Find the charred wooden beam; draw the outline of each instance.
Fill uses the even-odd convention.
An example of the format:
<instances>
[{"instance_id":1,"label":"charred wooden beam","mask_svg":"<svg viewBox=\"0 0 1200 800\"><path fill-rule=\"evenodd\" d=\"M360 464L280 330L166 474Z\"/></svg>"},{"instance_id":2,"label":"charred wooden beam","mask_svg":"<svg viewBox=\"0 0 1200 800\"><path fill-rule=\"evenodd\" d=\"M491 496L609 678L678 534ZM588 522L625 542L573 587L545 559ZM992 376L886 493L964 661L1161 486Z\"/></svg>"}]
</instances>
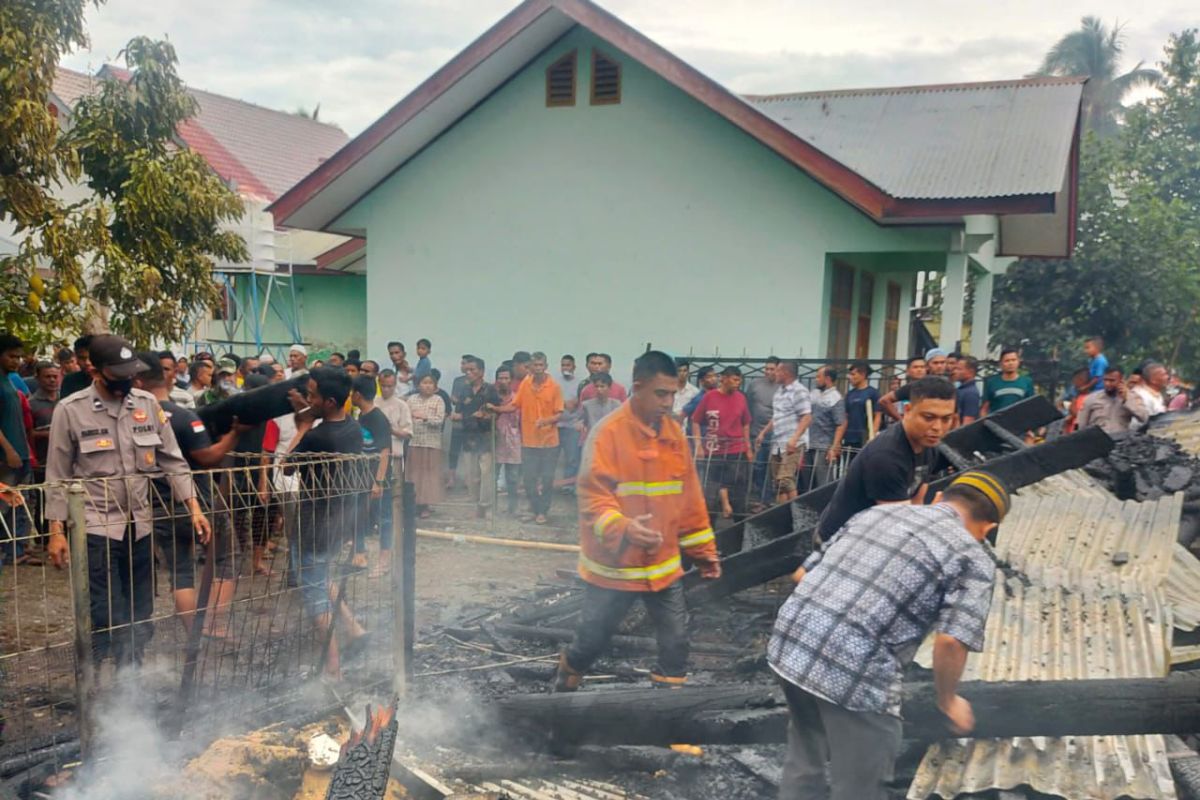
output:
<instances>
[{"instance_id":1,"label":"charred wooden beam","mask_svg":"<svg viewBox=\"0 0 1200 800\"><path fill-rule=\"evenodd\" d=\"M689 604L704 603L752 587L793 572L802 563L804 550L797 551L798 545L812 539L815 523L723 560L723 575L718 581L702 581L694 569L685 576ZM1099 428L1093 427L1037 446L1005 454L979 465L1004 481L1014 491L1070 469L1078 468L1096 459L1106 456L1113 446L1113 440ZM932 482L928 494L930 499L954 479L952 474Z\"/></svg>"},{"instance_id":2,"label":"charred wooden beam","mask_svg":"<svg viewBox=\"0 0 1200 800\"><path fill-rule=\"evenodd\" d=\"M397 703L394 699L389 707L378 709L374 714L368 705L363 729L355 732L343 747L340 757L335 766L326 796L327 800L383 800L386 794L398 729L397 713Z\"/></svg>"},{"instance_id":3,"label":"charred wooden beam","mask_svg":"<svg viewBox=\"0 0 1200 800\"><path fill-rule=\"evenodd\" d=\"M552 738L556 745L599 744L658 745L677 743L704 744L778 743L786 740L787 710L777 693L768 687L721 686L717 687L690 687L669 691L646 689L593 691L570 694L529 695L506 698L495 705L499 719L519 732ZM977 725L970 738L1007 738L1019 736L1051 736L1177 734L1195 732L1200 724L1200 676L1177 674L1165 678L1011 682L966 682L959 692L973 704ZM916 682L904 684L905 739L934 741L949 737L942 714L935 708L933 682Z\"/></svg>"},{"instance_id":4,"label":"charred wooden beam","mask_svg":"<svg viewBox=\"0 0 1200 800\"><path fill-rule=\"evenodd\" d=\"M574 637L574 631L566 629L498 623L487 627L500 634L517 638L554 644L571 642ZM656 652L658 642L652 637L620 635L614 635L610 643L612 648L642 652ZM730 645L701 642L692 642L690 648L692 653L724 656L739 657L746 655L746 648Z\"/></svg>"}]
</instances>

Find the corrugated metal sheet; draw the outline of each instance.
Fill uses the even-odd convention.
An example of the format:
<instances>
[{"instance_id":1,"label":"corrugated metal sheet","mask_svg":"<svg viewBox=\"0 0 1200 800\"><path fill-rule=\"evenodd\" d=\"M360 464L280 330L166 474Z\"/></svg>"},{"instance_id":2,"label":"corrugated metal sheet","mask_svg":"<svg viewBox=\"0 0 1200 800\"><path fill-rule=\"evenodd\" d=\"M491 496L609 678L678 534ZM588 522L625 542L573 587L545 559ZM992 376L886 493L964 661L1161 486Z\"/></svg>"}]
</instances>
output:
<instances>
[{"instance_id":1,"label":"corrugated metal sheet","mask_svg":"<svg viewBox=\"0 0 1200 800\"><path fill-rule=\"evenodd\" d=\"M1166 674L1169 661L1170 615L1157 591L1142 592L1135 579L1098 575L1093 586L1083 591L1066 585L1026 585L1015 577L997 586L989 621L986 652L968 662L967 680L1009 680L1140 677ZM930 747L907 794L910 799L933 797L953 798L961 794L1028 786L1037 792L1078 800L1116 800L1121 797L1173 800L1176 796L1162 736L1117 736L1109 737L1020 738L1005 740L950 740ZM1069 578L1066 570L1053 570L1045 579Z\"/></svg>"},{"instance_id":2,"label":"corrugated metal sheet","mask_svg":"<svg viewBox=\"0 0 1200 800\"><path fill-rule=\"evenodd\" d=\"M526 779L521 781L509 780L484 783L474 789L498 798L510 798L514 800L649 800L641 795L628 793L622 788L598 781L581 779L577 780L563 779L557 780L535 779Z\"/></svg>"},{"instance_id":3,"label":"corrugated metal sheet","mask_svg":"<svg viewBox=\"0 0 1200 800\"><path fill-rule=\"evenodd\" d=\"M1022 491L1000 531L995 553L1017 571L995 587L984 652L969 659L965 678L980 680L1077 679L1164 676L1172 660L1189 654L1171 651L1173 622L1194 627L1193 615L1200 614L1200 562L1176 542L1183 497L1179 494L1148 503L1117 501L1080 471L1062 474ZM944 797L1026 787L1045 794L1089 800L1115 800L1120 797L1172 800L1176 797L1162 736L1118 736L946 741L928 750L910 789L909 798ZM919 660L929 665L927 649Z\"/></svg>"},{"instance_id":4,"label":"corrugated metal sheet","mask_svg":"<svg viewBox=\"0 0 1200 800\"><path fill-rule=\"evenodd\" d=\"M1000 83L746 97L754 107L896 198L926 199L994 197L1058 193L1065 180L1083 83L1072 79L1030 79Z\"/></svg>"}]
</instances>

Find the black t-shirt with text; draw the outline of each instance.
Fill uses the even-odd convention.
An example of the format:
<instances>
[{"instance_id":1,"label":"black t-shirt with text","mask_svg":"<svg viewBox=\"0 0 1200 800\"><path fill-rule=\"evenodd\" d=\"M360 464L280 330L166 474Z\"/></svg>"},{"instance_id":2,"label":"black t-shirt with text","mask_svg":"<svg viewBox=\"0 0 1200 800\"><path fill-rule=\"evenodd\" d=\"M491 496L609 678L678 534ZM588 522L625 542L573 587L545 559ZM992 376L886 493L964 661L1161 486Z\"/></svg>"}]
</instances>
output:
<instances>
[{"instance_id":1,"label":"black t-shirt with text","mask_svg":"<svg viewBox=\"0 0 1200 800\"><path fill-rule=\"evenodd\" d=\"M192 470L196 472L193 478L198 499L203 509L207 510L210 506L210 493L211 483L209 473L203 472L206 468L195 460L193 453L210 447L213 443L210 434L202 420L191 410L170 401L161 401L160 406L166 415L182 454ZM170 488L165 478L155 479L156 490L166 497L170 495Z\"/></svg>"},{"instance_id":2,"label":"black t-shirt with text","mask_svg":"<svg viewBox=\"0 0 1200 800\"><path fill-rule=\"evenodd\" d=\"M903 426L896 424L871 441L853 461L821 516L818 531L822 540L827 541L854 515L881 502L893 502L911 499L917 492L922 483L928 482L930 476L941 467L939 456L936 450L927 448L920 453L914 453Z\"/></svg>"}]
</instances>

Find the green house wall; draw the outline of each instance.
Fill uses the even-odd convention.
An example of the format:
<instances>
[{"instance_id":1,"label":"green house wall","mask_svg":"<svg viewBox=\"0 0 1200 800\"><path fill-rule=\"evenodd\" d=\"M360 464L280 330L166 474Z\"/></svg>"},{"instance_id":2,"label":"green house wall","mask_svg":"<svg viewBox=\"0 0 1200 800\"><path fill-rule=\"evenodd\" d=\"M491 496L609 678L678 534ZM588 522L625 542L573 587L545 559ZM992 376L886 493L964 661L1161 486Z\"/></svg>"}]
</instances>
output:
<instances>
[{"instance_id":1,"label":"green house wall","mask_svg":"<svg viewBox=\"0 0 1200 800\"><path fill-rule=\"evenodd\" d=\"M945 227L882 228L752 138L636 62L622 57L622 95L619 105L590 105L589 74L593 47L613 57L610 47L578 27L519 73L350 209L335 228L366 230L368 255L367 338L372 354L381 355L386 341L399 337L410 349L419 336L434 340L434 363L457 374L458 354L469 352L485 357L491 366L517 349L544 350L555 360L563 352L605 351L614 355L616 377L625 380L631 360L649 344L674 354L820 357L827 347L828 253L863 253L877 273L877 298L890 276L900 275L907 295L913 269L942 269L950 231ZM575 106L548 108L545 103L545 68L572 49L579 55ZM872 356L883 339L882 298L873 315ZM908 323L901 321L902 352Z\"/></svg>"}]
</instances>

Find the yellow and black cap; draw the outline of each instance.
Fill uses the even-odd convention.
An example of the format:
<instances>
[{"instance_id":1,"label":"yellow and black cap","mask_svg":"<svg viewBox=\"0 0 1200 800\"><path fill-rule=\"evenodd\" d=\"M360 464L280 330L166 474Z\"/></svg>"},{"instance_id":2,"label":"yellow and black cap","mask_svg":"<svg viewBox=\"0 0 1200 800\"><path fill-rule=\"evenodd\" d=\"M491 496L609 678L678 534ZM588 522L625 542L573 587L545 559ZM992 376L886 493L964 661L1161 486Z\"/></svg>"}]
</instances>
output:
<instances>
[{"instance_id":1,"label":"yellow and black cap","mask_svg":"<svg viewBox=\"0 0 1200 800\"><path fill-rule=\"evenodd\" d=\"M950 487L964 486L974 489L988 499L996 509L998 520L1002 522L1011 507L1011 497L1003 482L991 473L981 470L970 470L959 475L951 482Z\"/></svg>"}]
</instances>

